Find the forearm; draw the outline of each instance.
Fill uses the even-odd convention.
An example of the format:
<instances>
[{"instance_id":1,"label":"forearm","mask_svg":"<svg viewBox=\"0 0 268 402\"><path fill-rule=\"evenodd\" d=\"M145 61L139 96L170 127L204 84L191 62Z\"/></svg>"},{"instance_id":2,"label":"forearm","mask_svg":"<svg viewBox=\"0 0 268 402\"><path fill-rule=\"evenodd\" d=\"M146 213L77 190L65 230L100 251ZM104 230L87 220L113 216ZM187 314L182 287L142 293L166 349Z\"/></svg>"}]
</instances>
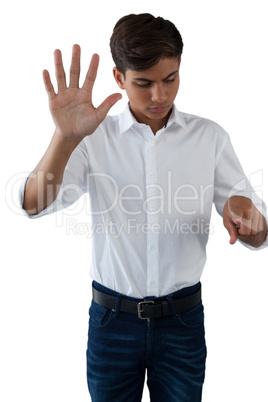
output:
<instances>
[{"instance_id":1,"label":"forearm","mask_svg":"<svg viewBox=\"0 0 268 402\"><path fill-rule=\"evenodd\" d=\"M42 158L27 180L24 197L23 208L30 215L35 215L43 210L55 200L59 192L62 183L64 171L67 163L73 151L80 141L69 141L63 140L55 132L47 150Z\"/></svg>"},{"instance_id":2,"label":"forearm","mask_svg":"<svg viewBox=\"0 0 268 402\"><path fill-rule=\"evenodd\" d=\"M56 127L55 133L47 150L42 159L28 178L25 188L23 207L26 212L30 215L34 215L42 211L55 200L58 194L62 183L64 171L69 158L74 150L83 138L95 132L100 123L104 120L109 110L122 96L121 94L112 94L103 101L99 107L95 108L92 103L92 89L96 76L98 68L99 58L97 54L93 55L90 64L83 87L79 89L80 55L80 47L74 44L70 74L70 86L67 88L65 73L62 62L62 58L60 50L54 51L56 75L58 87L58 94L56 94L47 70L43 70L43 78L46 90L48 94L50 111Z\"/></svg>"}]
</instances>

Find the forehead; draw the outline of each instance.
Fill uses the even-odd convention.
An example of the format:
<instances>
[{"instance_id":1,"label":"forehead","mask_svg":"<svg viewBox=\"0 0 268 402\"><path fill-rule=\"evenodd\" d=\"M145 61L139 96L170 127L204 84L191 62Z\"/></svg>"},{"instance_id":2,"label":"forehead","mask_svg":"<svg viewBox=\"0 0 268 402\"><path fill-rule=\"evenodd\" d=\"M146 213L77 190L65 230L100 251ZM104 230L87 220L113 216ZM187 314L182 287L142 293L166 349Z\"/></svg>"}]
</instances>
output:
<instances>
[{"instance_id":1,"label":"forehead","mask_svg":"<svg viewBox=\"0 0 268 402\"><path fill-rule=\"evenodd\" d=\"M127 69L126 72L126 78L146 78L151 80L160 79L164 79L170 74L174 72L178 71L180 63L180 62L177 57L175 58L163 58L156 64L150 68L145 70L140 71Z\"/></svg>"}]
</instances>

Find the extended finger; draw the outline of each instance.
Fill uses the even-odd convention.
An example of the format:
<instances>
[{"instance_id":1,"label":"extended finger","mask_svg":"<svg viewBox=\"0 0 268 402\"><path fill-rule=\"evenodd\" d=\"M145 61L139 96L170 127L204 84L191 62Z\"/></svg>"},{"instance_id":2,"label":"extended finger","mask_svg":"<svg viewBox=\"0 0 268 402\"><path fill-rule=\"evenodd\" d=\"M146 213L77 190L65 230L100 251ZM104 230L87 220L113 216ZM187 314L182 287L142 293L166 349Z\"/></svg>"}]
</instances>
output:
<instances>
[{"instance_id":1,"label":"extended finger","mask_svg":"<svg viewBox=\"0 0 268 402\"><path fill-rule=\"evenodd\" d=\"M120 93L116 93L107 97L102 103L96 110L98 118L98 121L101 122L103 121L110 109L116 102L122 98L122 96Z\"/></svg>"},{"instance_id":2,"label":"extended finger","mask_svg":"<svg viewBox=\"0 0 268 402\"><path fill-rule=\"evenodd\" d=\"M224 225L228 232L230 236L230 238L229 240L230 244L235 244L237 240L238 236L238 232L236 224L232 221L232 219L228 217L224 217L223 222Z\"/></svg>"},{"instance_id":3,"label":"extended finger","mask_svg":"<svg viewBox=\"0 0 268 402\"><path fill-rule=\"evenodd\" d=\"M80 58L81 50L79 45L74 45L73 48L72 54L72 58L70 72L70 87L75 87L76 89L79 85L80 67Z\"/></svg>"},{"instance_id":4,"label":"extended finger","mask_svg":"<svg viewBox=\"0 0 268 402\"><path fill-rule=\"evenodd\" d=\"M55 49L54 56L55 68L56 76L58 87L58 92L66 89L66 77L65 72L63 67L61 51L58 48L56 51Z\"/></svg>"},{"instance_id":5,"label":"extended finger","mask_svg":"<svg viewBox=\"0 0 268 402\"><path fill-rule=\"evenodd\" d=\"M91 93L92 93L93 86L97 75L97 73L99 62L99 56L96 54L95 53L92 57L89 68L87 72L85 80L83 85L83 89Z\"/></svg>"},{"instance_id":6,"label":"extended finger","mask_svg":"<svg viewBox=\"0 0 268 402\"><path fill-rule=\"evenodd\" d=\"M48 96L50 100L54 98L56 96L53 85L52 85L49 73L47 70L43 70L43 79L46 91L47 91Z\"/></svg>"}]
</instances>

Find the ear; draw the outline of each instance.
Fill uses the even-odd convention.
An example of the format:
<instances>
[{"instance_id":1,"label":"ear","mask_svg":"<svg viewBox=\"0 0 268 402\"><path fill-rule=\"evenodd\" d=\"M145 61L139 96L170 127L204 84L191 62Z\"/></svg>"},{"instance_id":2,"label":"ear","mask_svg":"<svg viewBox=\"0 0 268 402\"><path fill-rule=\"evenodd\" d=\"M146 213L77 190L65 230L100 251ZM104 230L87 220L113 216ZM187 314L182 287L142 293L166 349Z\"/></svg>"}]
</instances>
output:
<instances>
[{"instance_id":1,"label":"ear","mask_svg":"<svg viewBox=\"0 0 268 402\"><path fill-rule=\"evenodd\" d=\"M120 89L125 89L124 82L124 77L123 73L119 71L117 67L114 67L113 70L113 74L116 81Z\"/></svg>"}]
</instances>

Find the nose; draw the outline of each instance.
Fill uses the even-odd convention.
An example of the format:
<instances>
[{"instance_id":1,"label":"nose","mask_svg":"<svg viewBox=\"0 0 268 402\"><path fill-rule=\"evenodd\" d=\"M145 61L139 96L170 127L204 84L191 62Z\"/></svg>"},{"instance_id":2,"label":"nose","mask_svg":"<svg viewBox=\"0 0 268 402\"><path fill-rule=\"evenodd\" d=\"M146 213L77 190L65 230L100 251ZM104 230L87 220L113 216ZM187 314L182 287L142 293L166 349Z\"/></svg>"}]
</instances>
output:
<instances>
[{"instance_id":1,"label":"nose","mask_svg":"<svg viewBox=\"0 0 268 402\"><path fill-rule=\"evenodd\" d=\"M164 87L160 84L158 85L154 85L152 89L151 98L153 102L162 103L167 99L166 91Z\"/></svg>"}]
</instances>

